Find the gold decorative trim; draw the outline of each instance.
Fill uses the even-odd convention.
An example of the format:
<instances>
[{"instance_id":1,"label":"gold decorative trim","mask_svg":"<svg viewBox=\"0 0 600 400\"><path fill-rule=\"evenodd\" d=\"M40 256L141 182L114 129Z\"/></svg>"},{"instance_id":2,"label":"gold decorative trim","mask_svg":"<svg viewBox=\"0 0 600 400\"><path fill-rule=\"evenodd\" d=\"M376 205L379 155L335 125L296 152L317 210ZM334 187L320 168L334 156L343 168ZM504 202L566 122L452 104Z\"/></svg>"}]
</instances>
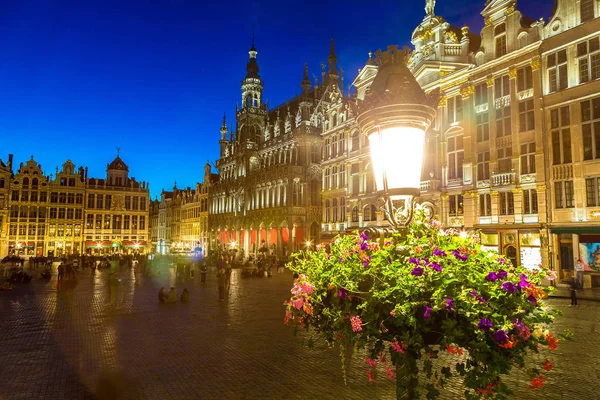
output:
<instances>
[{"instance_id":1,"label":"gold decorative trim","mask_svg":"<svg viewBox=\"0 0 600 400\"><path fill-rule=\"evenodd\" d=\"M493 87L494 83L494 78L492 76L488 76L490 77L486 78L486 84L488 88L491 87Z\"/></svg>"},{"instance_id":2,"label":"gold decorative trim","mask_svg":"<svg viewBox=\"0 0 600 400\"><path fill-rule=\"evenodd\" d=\"M461 31L463 36L467 36L469 32L469 26L465 25L461 28Z\"/></svg>"},{"instance_id":3,"label":"gold decorative trim","mask_svg":"<svg viewBox=\"0 0 600 400\"><path fill-rule=\"evenodd\" d=\"M473 84L469 85L460 89L460 94L463 100L464 100L471 96L475 92L475 88Z\"/></svg>"},{"instance_id":4,"label":"gold decorative trim","mask_svg":"<svg viewBox=\"0 0 600 400\"><path fill-rule=\"evenodd\" d=\"M454 87L462 84L468 81L469 79L468 77L464 77L462 78L452 82L445 85L442 85L440 89L443 91L447 90L446 89Z\"/></svg>"},{"instance_id":5,"label":"gold decorative trim","mask_svg":"<svg viewBox=\"0 0 600 400\"><path fill-rule=\"evenodd\" d=\"M513 3L511 6L507 7L507 9L505 11L505 15L508 16L512 14L516 11L515 5Z\"/></svg>"},{"instance_id":6,"label":"gold decorative trim","mask_svg":"<svg viewBox=\"0 0 600 400\"><path fill-rule=\"evenodd\" d=\"M536 186L536 190L540 191L544 191L548 188L547 187L545 184L541 184Z\"/></svg>"},{"instance_id":7,"label":"gold decorative trim","mask_svg":"<svg viewBox=\"0 0 600 400\"><path fill-rule=\"evenodd\" d=\"M447 105L447 97L445 96L440 96L438 104L438 107L443 107Z\"/></svg>"},{"instance_id":8,"label":"gold decorative trim","mask_svg":"<svg viewBox=\"0 0 600 400\"><path fill-rule=\"evenodd\" d=\"M517 77L517 69L515 67L511 67L510 69L509 67L508 74L509 78L513 79Z\"/></svg>"},{"instance_id":9,"label":"gold decorative trim","mask_svg":"<svg viewBox=\"0 0 600 400\"><path fill-rule=\"evenodd\" d=\"M539 56L536 56L531 59L530 64L531 67L534 71L539 69L541 64Z\"/></svg>"},{"instance_id":10,"label":"gold decorative trim","mask_svg":"<svg viewBox=\"0 0 600 400\"><path fill-rule=\"evenodd\" d=\"M485 26L490 26L492 22L491 23L491 18L490 16L486 16L484 20Z\"/></svg>"}]
</instances>

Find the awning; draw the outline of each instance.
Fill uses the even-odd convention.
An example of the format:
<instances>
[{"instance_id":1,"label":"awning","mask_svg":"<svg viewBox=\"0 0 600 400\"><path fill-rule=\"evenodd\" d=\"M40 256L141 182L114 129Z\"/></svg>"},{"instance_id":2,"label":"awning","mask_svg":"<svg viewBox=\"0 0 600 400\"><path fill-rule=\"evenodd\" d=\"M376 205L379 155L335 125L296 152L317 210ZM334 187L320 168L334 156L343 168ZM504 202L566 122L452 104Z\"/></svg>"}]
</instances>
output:
<instances>
[{"instance_id":1,"label":"awning","mask_svg":"<svg viewBox=\"0 0 600 400\"><path fill-rule=\"evenodd\" d=\"M96 248L111 247L112 243L111 241L107 240L102 241L86 240L85 243L85 247L90 248ZM100 246L97 245L100 244Z\"/></svg>"},{"instance_id":2,"label":"awning","mask_svg":"<svg viewBox=\"0 0 600 400\"><path fill-rule=\"evenodd\" d=\"M551 227L551 232L555 234L600 234L600 226L567 226L563 227Z\"/></svg>"}]
</instances>

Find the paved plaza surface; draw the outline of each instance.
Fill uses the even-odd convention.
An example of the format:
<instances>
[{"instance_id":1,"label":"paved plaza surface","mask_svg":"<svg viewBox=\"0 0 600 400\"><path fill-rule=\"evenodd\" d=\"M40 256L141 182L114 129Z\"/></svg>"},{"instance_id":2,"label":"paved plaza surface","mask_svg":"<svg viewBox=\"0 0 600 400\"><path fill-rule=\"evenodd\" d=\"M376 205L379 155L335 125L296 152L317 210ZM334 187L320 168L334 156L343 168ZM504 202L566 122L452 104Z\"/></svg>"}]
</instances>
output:
<instances>
[{"instance_id":1,"label":"paved plaza surface","mask_svg":"<svg viewBox=\"0 0 600 400\"><path fill-rule=\"evenodd\" d=\"M219 302L214 271L209 271L207 282L201 285L199 278L183 281L176 280L171 269L156 277L137 276L129 268L120 274L121 284L108 285L109 272L104 269L93 276L89 270L78 273L78 285L72 290L57 292L56 274L49 282L39 279L8 292L0 292L0 399L394 399L394 384L386 380L383 372L375 384L368 382L364 355L356 353L349 361L347 386L343 381L340 358L336 349L330 349L320 340L312 351L306 347L306 334L294 336L291 329L283 324L284 309L283 302L289 296L292 280L291 273L274 274L272 278L242 278L239 270L233 270L231 287L226 301ZM547 374L548 382L542 391L525 390L528 380L524 371L519 371L505 380L518 389L516 399L600 399L600 344L600 303L583 300L578 308L567 308L568 300L559 298L547 301L551 306L564 310L565 314L556 324L557 329L571 328L575 335L573 342L561 343L553 356L555 369ZM158 305L157 292L163 286L190 289L191 299L189 304ZM442 399L462 398L460 381L455 381L443 392Z\"/></svg>"}]
</instances>

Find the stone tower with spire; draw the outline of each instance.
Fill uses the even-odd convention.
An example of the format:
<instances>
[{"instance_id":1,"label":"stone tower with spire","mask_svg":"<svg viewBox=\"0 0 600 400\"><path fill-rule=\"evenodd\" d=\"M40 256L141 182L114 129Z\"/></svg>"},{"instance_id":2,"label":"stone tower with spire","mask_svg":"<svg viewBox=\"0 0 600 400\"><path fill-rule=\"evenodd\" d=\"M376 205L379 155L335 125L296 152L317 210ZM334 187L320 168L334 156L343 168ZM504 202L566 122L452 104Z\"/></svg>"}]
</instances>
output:
<instances>
[{"instance_id":1,"label":"stone tower with spire","mask_svg":"<svg viewBox=\"0 0 600 400\"><path fill-rule=\"evenodd\" d=\"M253 36L252 45L249 51L249 59L246 68L247 73L241 84L242 98L242 106L237 111L237 131L235 135L237 141L244 143L247 142L260 143L262 138L266 121L267 112L267 108L263 100L263 92L264 86L259 74L259 67L257 61L257 56L258 52L255 47Z\"/></svg>"}]
</instances>

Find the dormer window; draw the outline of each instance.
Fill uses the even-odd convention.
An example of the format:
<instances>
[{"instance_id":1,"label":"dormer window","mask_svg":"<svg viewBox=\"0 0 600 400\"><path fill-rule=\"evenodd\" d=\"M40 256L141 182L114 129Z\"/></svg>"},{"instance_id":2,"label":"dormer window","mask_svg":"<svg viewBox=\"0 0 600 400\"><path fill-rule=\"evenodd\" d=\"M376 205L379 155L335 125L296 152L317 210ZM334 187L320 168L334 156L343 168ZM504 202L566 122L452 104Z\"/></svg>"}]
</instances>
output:
<instances>
[{"instance_id":1,"label":"dormer window","mask_svg":"<svg viewBox=\"0 0 600 400\"><path fill-rule=\"evenodd\" d=\"M506 25L507 24L503 23L495 27L494 31L495 41L495 57L501 57L507 53L506 40Z\"/></svg>"}]
</instances>

